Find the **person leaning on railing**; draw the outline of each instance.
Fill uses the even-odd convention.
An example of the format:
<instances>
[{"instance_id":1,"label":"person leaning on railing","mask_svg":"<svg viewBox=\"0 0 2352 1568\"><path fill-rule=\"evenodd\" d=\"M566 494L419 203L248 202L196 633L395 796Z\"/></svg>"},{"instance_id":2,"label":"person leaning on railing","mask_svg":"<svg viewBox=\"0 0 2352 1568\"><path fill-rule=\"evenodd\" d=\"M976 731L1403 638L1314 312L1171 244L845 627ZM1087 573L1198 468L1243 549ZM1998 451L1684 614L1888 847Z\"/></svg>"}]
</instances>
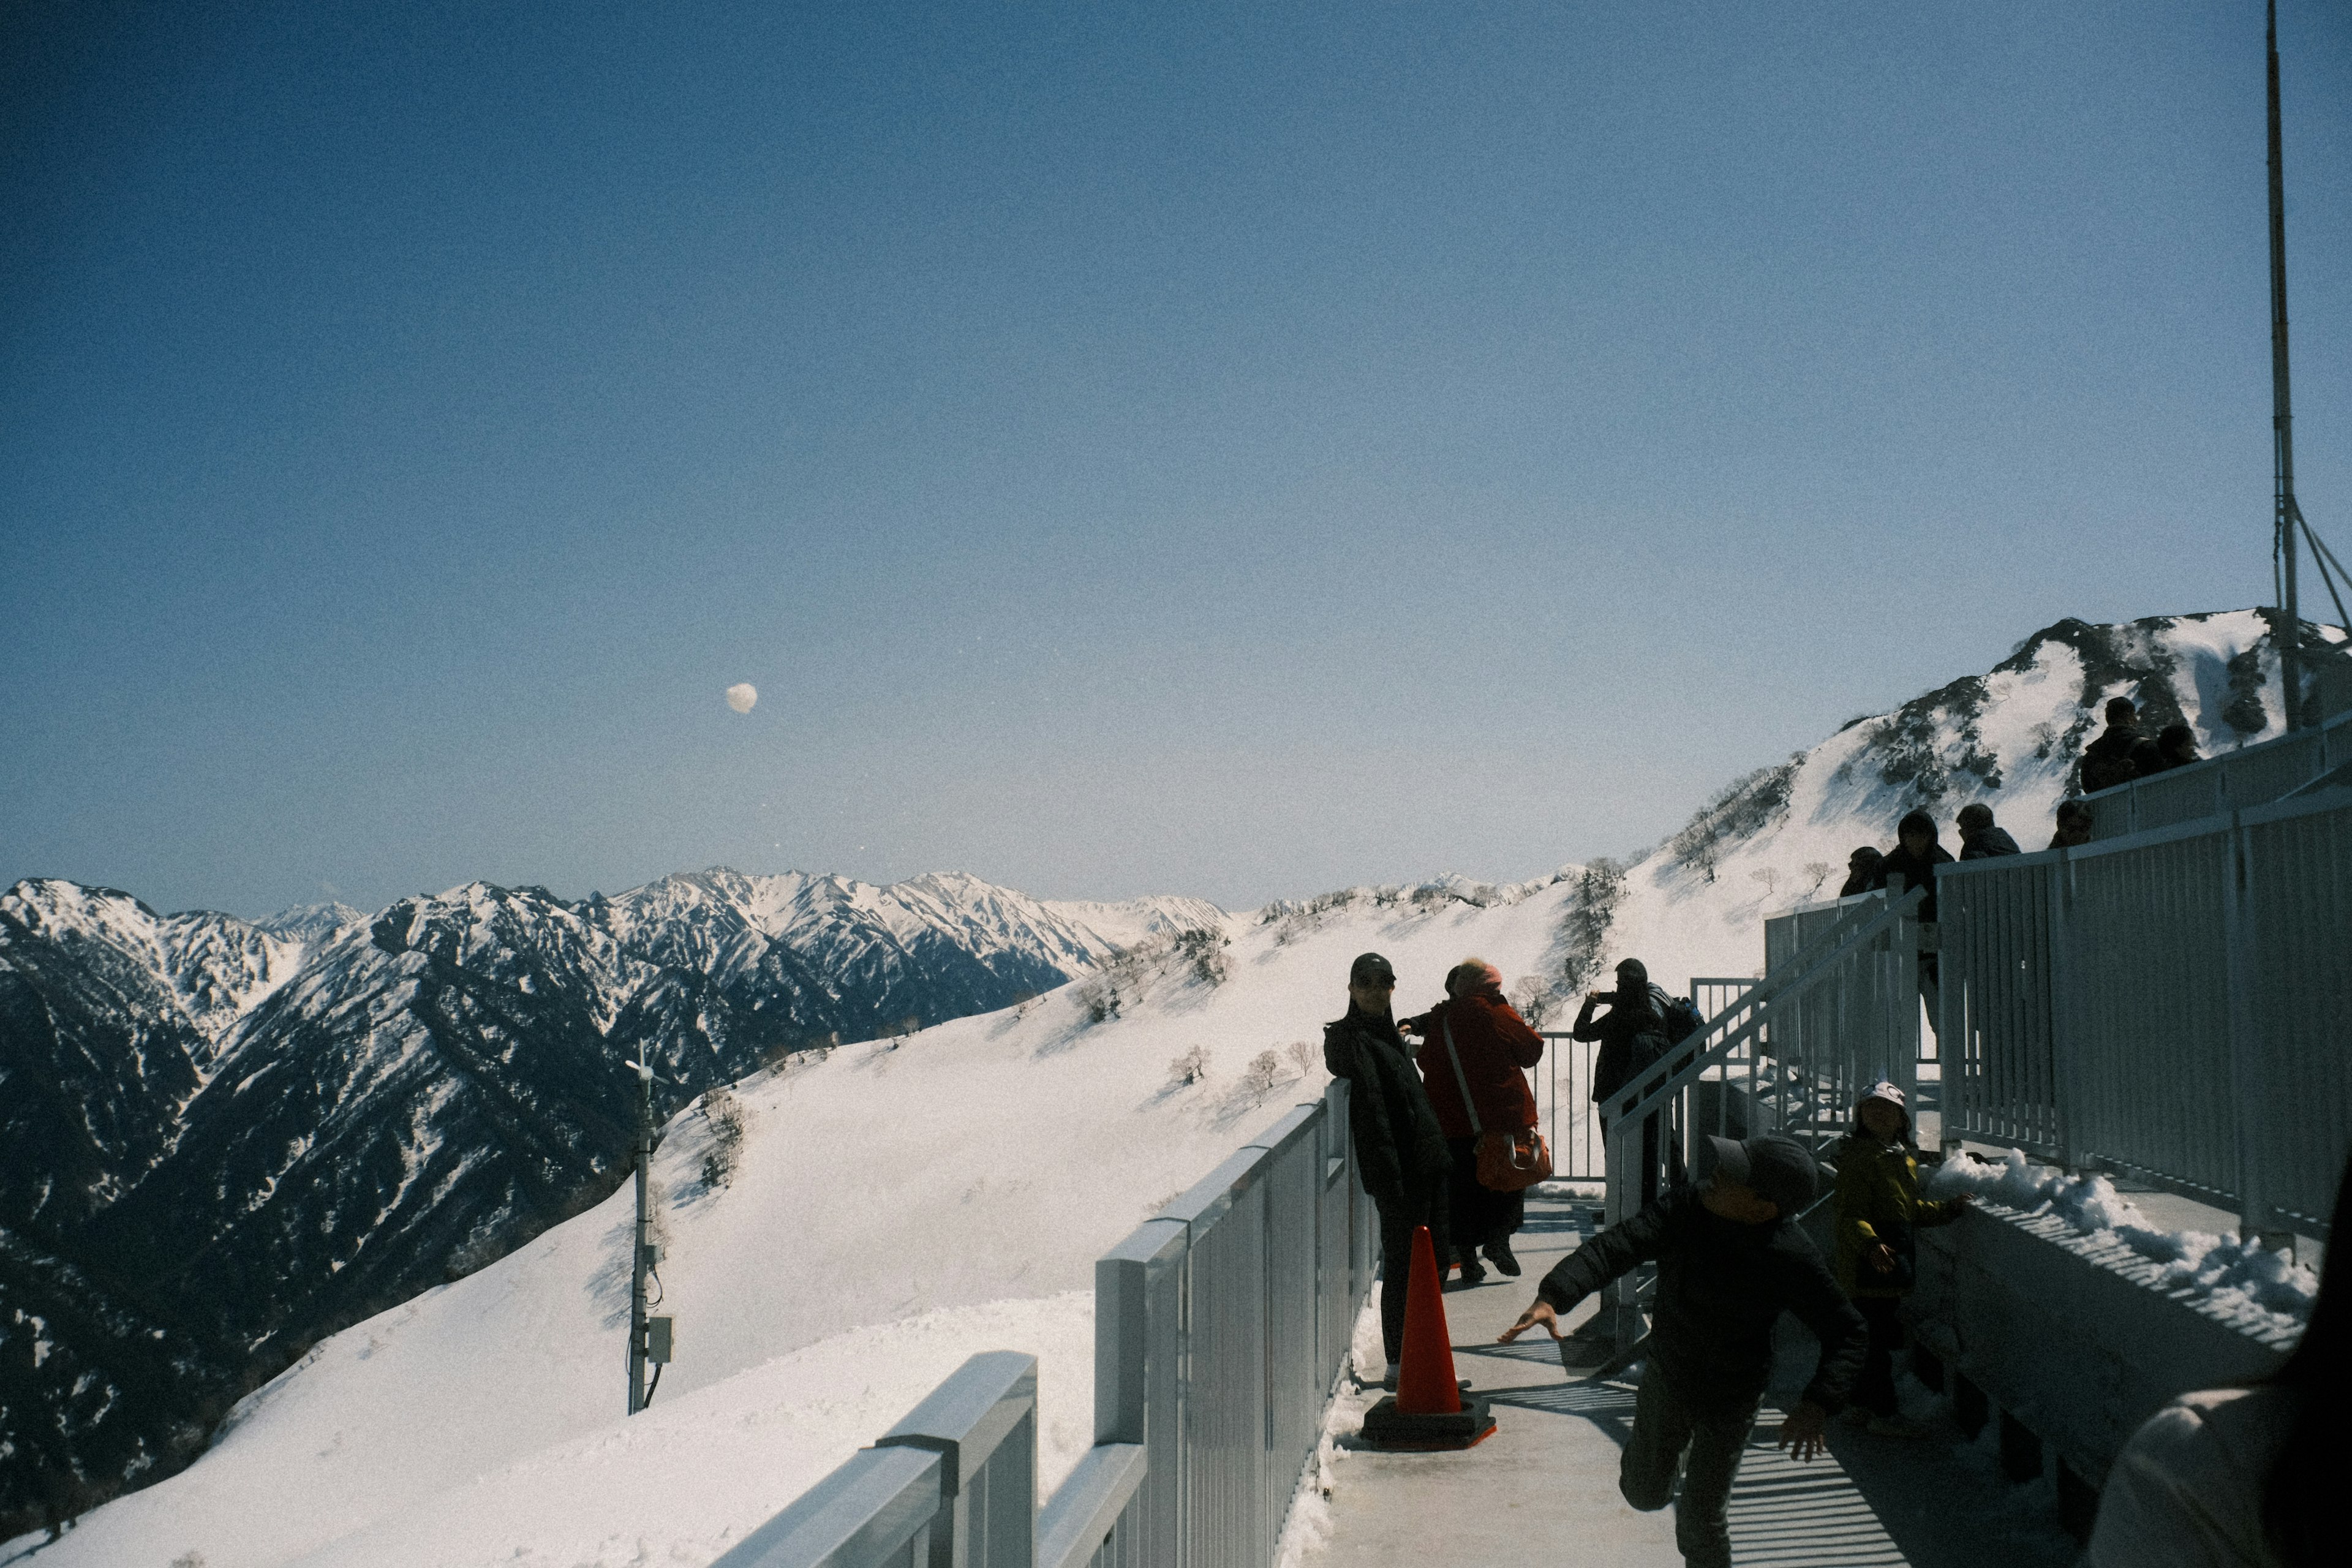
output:
<instances>
[{"instance_id":1,"label":"person leaning on railing","mask_svg":"<svg viewBox=\"0 0 2352 1568\"><path fill-rule=\"evenodd\" d=\"M1761 1134L1740 1142L1709 1136L1712 1171L1703 1188L1675 1187L1628 1219L1608 1227L1561 1259L1540 1282L1538 1298L1499 1339L1506 1343L1538 1325L1559 1340L1559 1319L1583 1299L1647 1261L1658 1264L1654 1318L1633 1427L1621 1458L1620 1491L1636 1510L1655 1510L1675 1500L1677 1468L1683 1470L1675 1531L1686 1565L1725 1568L1731 1563L1727 1512L1731 1487L1771 1370L1773 1327L1783 1310L1792 1311L1821 1342L1815 1373L1782 1426L1779 1443L1804 1461L1822 1452L1827 1420L1842 1406L1864 1361L1869 1335L1864 1321L1838 1288L1816 1247L1792 1220L1817 1194L1820 1176L1811 1154L1792 1139Z\"/></svg>"},{"instance_id":2,"label":"person leaning on railing","mask_svg":"<svg viewBox=\"0 0 2352 1568\"><path fill-rule=\"evenodd\" d=\"M2055 812L2055 828L2049 848L2078 847L2091 843L2095 818L2091 807L2078 797L2060 801Z\"/></svg>"},{"instance_id":3,"label":"person leaning on railing","mask_svg":"<svg viewBox=\"0 0 2352 1568\"><path fill-rule=\"evenodd\" d=\"M2333 1568L2346 1560L2346 1488L2352 1479L2352 1439L2347 1439L2347 1411L2352 1405L2352 1248L2337 1245L2352 1223L2352 1163L2347 1163L2336 1194L2320 1289L2298 1347L2275 1373L2250 1385L2191 1392L2174 1400L2137 1429L2109 1470L2083 1568Z\"/></svg>"},{"instance_id":4,"label":"person leaning on railing","mask_svg":"<svg viewBox=\"0 0 2352 1568\"><path fill-rule=\"evenodd\" d=\"M2133 753L2146 740L2138 729L2137 708L2129 699L2119 697L2108 700L2103 711L2108 727L2086 747L2080 763L2081 785L2086 793L2093 793L2130 782L2140 776Z\"/></svg>"},{"instance_id":5,"label":"person leaning on railing","mask_svg":"<svg viewBox=\"0 0 2352 1568\"><path fill-rule=\"evenodd\" d=\"M1414 1229L1429 1226L1436 1259L1448 1258L1447 1189L1450 1163L1445 1138L1406 1044L1393 1021L1391 1004L1397 981L1393 968L1382 955L1368 952L1353 961L1349 980L1349 1008L1342 1018L1325 1026L1325 1064L1335 1078L1348 1080L1351 1141L1360 1181L1378 1211L1381 1250L1382 1339L1392 1378L1401 1360Z\"/></svg>"},{"instance_id":6,"label":"person leaning on railing","mask_svg":"<svg viewBox=\"0 0 2352 1568\"><path fill-rule=\"evenodd\" d=\"M1959 859L1970 860L2019 855L2021 851L2012 836L1997 825L1991 806L1979 802L1964 806L1958 815L1956 825L1962 845Z\"/></svg>"}]
</instances>

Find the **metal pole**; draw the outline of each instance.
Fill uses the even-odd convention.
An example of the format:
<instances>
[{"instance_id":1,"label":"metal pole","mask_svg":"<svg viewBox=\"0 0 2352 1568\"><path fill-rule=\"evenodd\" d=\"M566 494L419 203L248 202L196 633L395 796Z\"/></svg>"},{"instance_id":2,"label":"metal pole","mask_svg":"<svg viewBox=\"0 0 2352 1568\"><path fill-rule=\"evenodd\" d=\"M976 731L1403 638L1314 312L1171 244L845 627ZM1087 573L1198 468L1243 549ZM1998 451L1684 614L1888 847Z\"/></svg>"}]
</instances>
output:
<instances>
[{"instance_id":1,"label":"metal pole","mask_svg":"<svg viewBox=\"0 0 2352 1568\"><path fill-rule=\"evenodd\" d=\"M2294 491L2285 267L2279 58L2276 43L2275 0L2267 4L2268 170L2273 390L2274 470L2274 552L2281 598L2280 657L2284 726L2291 731L2305 723L2301 695L2300 624L2297 588L2299 545L2295 526L2300 515Z\"/></svg>"},{"instance_id":2,"label":"metal pole","mask_svg":"<svg viewBox=\"0 0 2352 1568\"><path fill-rule=\"evenodd\" d=\"M651 1237L648 1172L652 1145L652 1071L641 1061L632 1065L638 1075L640 1091L635 1150L635 1223L633 1233L632 1292L628 1355L629 1386L627 1413L633 1415L646 1407L646 1372L647 1354L647 1265Z\"/></svg>"}]
</instances>

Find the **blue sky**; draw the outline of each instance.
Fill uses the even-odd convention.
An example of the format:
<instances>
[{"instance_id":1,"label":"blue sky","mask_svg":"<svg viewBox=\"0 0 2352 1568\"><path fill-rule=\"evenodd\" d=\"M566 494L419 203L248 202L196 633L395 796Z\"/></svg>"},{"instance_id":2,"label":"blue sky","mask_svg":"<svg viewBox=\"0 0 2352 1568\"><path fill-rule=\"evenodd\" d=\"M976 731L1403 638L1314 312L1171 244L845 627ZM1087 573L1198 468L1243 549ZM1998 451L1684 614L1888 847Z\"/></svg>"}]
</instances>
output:
<instances>
[{"instance_id":1,"label":"blue sky","mask_svg":"<svg viewBox=\"0 0 2352 1568\"><path fill-rule=\"evenodd\" d=\"M583 895L710 863L891 878L956 868L1054 897L1192 891L1231 905L1449 869L1508 879L1657 839L1720 782L1999 657L2048 622L2239 606L2267 598L2270 465L2261 5L2256 4L1209 5L30 5L0 24L0 880L54 874L248 915L333 893L364 907L476 877ZM2315 525L2352 541L2352 11L2291 0L2282 19L2300 491Z\"/></svg>"}]
</instances>

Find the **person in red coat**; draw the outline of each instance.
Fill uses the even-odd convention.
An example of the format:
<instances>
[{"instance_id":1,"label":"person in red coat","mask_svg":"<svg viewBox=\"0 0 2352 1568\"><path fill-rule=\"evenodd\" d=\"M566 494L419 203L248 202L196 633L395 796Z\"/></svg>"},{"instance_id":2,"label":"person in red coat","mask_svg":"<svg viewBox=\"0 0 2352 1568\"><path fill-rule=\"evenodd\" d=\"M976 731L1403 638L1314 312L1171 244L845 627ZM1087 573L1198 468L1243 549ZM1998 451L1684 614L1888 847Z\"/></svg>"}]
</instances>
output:
<instances>
[{"instance_id":1,"label":"person in red coat","mask_svg":"<svg viewBox=\"0 0 2352 1568\"><path fill-rule=\"evenodd\" d=\"M1453 1159L1449 1193L1450 1227L1465 1285L1475 1285L1486 1279L1478 1250L1505 1275L1517 1277L1522 1270L1511 1249L1510 1238L1524 1224L1524 1194L1493 1192L1477 1182L1475 1147L1478 1131L1517 1131L1538 1123L1537 1104L1523 1071L1540 1063L1545 1042L1503 997L1500 973L1483 960L1471 958L1455 966L1444 982L1449 999L1419 1017L1404 1020L1399 1028L1423 1037L1415 1060ZM1465 1082L1475 1115L1475 1130L1463 1098Z\"/></svg>"}]
</instances>

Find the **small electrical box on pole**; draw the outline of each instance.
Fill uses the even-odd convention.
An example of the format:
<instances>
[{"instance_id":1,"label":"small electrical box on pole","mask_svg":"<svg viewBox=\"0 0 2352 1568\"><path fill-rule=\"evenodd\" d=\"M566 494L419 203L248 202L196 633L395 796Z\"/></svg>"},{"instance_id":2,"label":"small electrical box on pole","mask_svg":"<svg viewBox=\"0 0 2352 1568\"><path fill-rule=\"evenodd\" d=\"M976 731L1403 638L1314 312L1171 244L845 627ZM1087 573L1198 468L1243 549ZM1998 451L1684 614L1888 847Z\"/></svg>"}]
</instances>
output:
<instances>
[{"instance_id":1,"label":"small electrical box on pole","mask_svg":"<svg viewBox=\"0 0 2352 1568\"><path fill-rule=\"evenodd\" d=\"M673 1358L673 1319L667 1315L648 1318L647 1324L646 1359L655 1365L667 1364Z\"/></svg>"}]
</instances>

